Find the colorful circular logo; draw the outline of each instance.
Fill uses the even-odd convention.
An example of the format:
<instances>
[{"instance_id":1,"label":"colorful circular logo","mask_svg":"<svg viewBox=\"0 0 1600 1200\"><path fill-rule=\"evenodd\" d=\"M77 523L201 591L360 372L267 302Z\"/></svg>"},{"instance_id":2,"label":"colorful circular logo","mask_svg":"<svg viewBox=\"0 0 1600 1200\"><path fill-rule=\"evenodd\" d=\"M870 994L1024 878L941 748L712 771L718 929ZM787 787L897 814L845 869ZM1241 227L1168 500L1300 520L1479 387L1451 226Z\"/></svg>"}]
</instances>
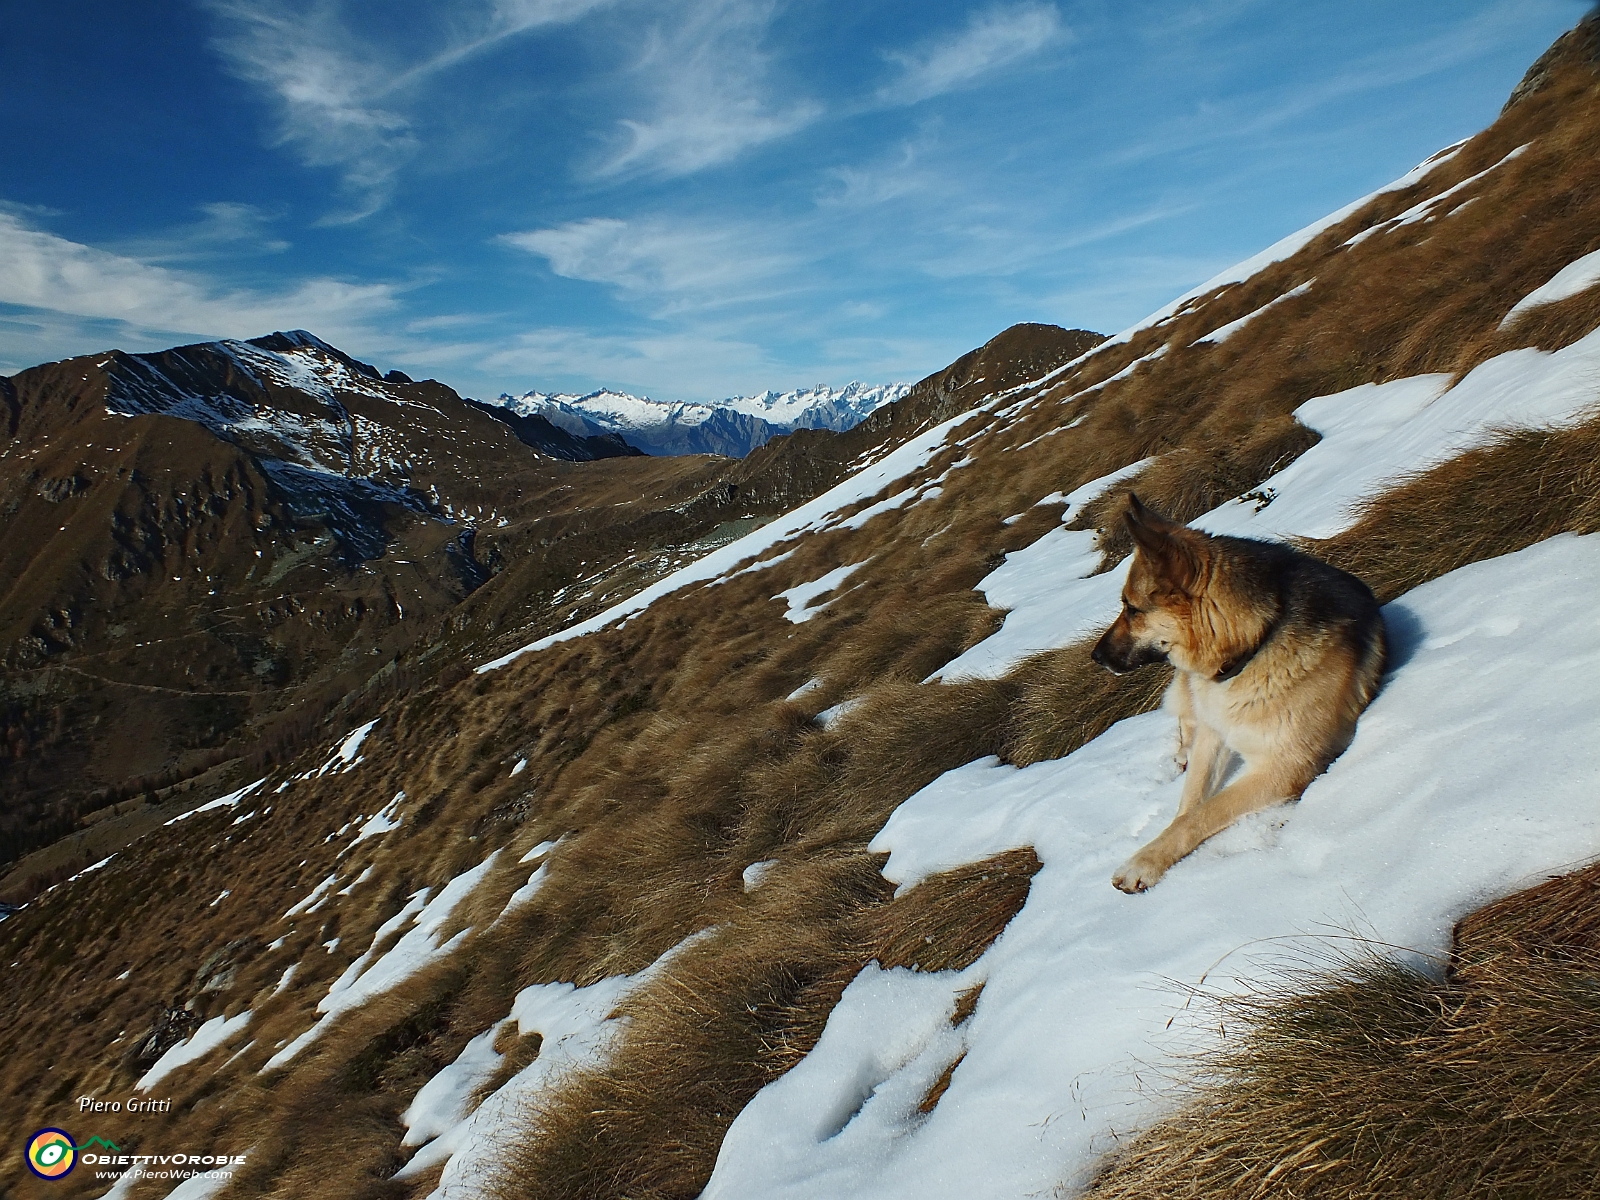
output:
<instances>
[{"instance_id":1,"label":"colorful circular logo","mask_svg":"<svg viewBox=\"0 0 1600 1200\"><path fill-rule=\"evenodd\" d=\"M55 1128L46 1128L35 1133L28 1144L26 1157L30 1168L36 1176L47 1179L58 1179L68 1175L76 1164L77 1156L73 1138L63 1130Z\"/></svg>"}]
</instances>

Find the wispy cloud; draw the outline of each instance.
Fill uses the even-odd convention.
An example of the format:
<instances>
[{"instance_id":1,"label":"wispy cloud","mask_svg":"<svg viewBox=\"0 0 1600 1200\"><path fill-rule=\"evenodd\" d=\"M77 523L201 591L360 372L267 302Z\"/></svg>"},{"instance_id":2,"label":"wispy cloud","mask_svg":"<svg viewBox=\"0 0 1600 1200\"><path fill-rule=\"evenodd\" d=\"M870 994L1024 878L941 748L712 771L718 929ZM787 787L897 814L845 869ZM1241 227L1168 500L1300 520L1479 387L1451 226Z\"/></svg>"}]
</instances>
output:
<instances>
[{"instance_id":1,"label":"wispy cloud","mask_svg":"<svg viewBox=\"0 0 1600 1200\"><path fill-rule=\"evenodd\" d=\"M272 228L283 214L254 205L237 202L213 202L198 206L199 219L159 234L121 241L109 247L114 252L149 263L172 263L201 261L223 255L254 254L278 254L288 250L291 244L273 233Z\"/></svg>"},{"instance_id":2,"label":"wispy cloud","mask_svg":"<svg viewBox=\"0 0 1600 1200\"><path fill-rule=\"evenodd\" d=\"M223 288L204 275L163 266L74 242L33 226L14 213L0 210L0 303L87 319L119 322L132 329L216 336L249 337L284 328L311 327L332 337L362 336L371 321L397 308L397 288L385 283L353 284L327 278L308 279L275 293Z\"/></svg>"},{"instance_id":3,"label":"wispy cloud","mask_svg":"<svg viewBox=\"0 0 1600 1200\"><path fill-rule=\"evenodd\" d=\"M298 0L288 3L259 0L201 0L219 20L220 30L214 44L236 75L266 91L277 112L277 143L294 148L305 165L338 169L349 206L324 217L322 224L350 224L374 214L390 200L395 174L416 155L421 143L405 106L405 90L510 38L536 28L572 22L613 0L494 0L451 13L456 25L431 54L412 62L382 50L376 37L365 37L341 16L338 0Z\"/></svg>"},{"instance_id":4,"label":"wispy cloud","mask_svg":"<svg viewBox=\"0 0 1600 1200\"><path fill-rule=\"evenodd\" d=\"M1531 9L1556 10L1571 6L1547 0L1497 0L1450 23L1433 36L1387 46L1358 57L1330 58L1324 66L1316 54L1300 54L1312 68L1296 74L1291 82L1266 89L1242 89L1197 111L1177 111L1170 119L1129 140L1099 159L1102 167L1117 167L1131 162L1168 158L1194 149L1224 143L1250 143L1280 136L1281 130L1319 110L1373 94L1403 87L1430 76L1455 71L1498 48L1529 18ZM1143 32L1155 51L1156 70L1175 70L1193 54L1194 21L1183 23L1170 20L1152 25ZM1215 6L1218 23L1241 19L1255 3L1241 0Z\"/></svg>"},{"instance_id":5,"label":"wispy cloud","mask_svg":"<svg viewBox=\"0 0 1600 1200\"><path fill-rule=\"evenodd\" d=\"M482 371L531 387L561 386L563 380L605 379L615 386L648 393L666 399L719 399L728 394L727 387L761 391L781 370L760 343L705 329L672 329L599 334L587 330L567 328L543 328L520 333L497 345L477 363Z\"/></svg>"},{"instance_id":6,"label":"wispy cloud","mask_svg":"<svg viewBox=\"0 0 1600 1200\"><path fill-rule=\"evenodd\" d=\"M906 196L930 191L938 186L939 180L936 172L924 165L923 158L933 141L925 136L914 141L904 141L887 155L874 162L833 167L826 170L827 182L814 196L820 206L862 207L882 204Z\"/></svg>"},{"instance_id":7,"label":"wispy cloud","mask_svg":"<svg viewBox=\"0 0 1600 1200\"><path fill-rule=\"evenodd\" d=\"M1070 37L1055 5L1025 0L1021 3L997 5L971 13L964 29L904 51L891 52L887 57L901 67L902 75L877 93L881 102L896 104L911 104L970 86L997 70L1031 56Z\"/></svg>"},{"instance_id":8,"label":"wispy cloud","mask_svg":"<svg viewBox=\"0 0 1600 1200\"><path fill-rule=\"evenodd\" d=\"M770 79L772 63L765 42L776 5L768 0L700 0L670 7L645 33L643 48L628 71L648 112L621 120L618 142L592 169L597 178L636 175L681 176L731 160L749 148L790 135L821 117L823 106L805 97L776 97Z\"/></svg>"},{"instance_id":9,"label":"wispy cloud","mask_svg":"<svg viewBox=\"0 0 1600 1200\"><path fill-rule=\"evenodd\" d=\"M274 99L278 120L277 143L294 147L308 166L338 168L352 207L325 219L330 223L354 222L374 213L389 199L394 172L416 152L417 140L406 116L376 103L391 73L372 57L360 57L349 48L361 44L327 4L269 5L248 0L210 0L208 6L222 22L223 30L214 43L238 76L263 88Z\"/></svg>"},{"instance_id":10,"label":"wispy cloud","mask_svg":"<svg viewBox=\"0 0 1600 1200\"><path fill-rule=\"evenodd\" d=\"M795 269L800 256L775 247L771 228L753 223L717 224L674 221L658 218L628 221L611 218L590 218L550 228L502 235L501 242L543 257L553 272L563 277L608 284L635 298L653 302L662 311L677 311L687 307L712 307L750 298L752 292L771 291L772 281Z\"/></svg>"},{"instance_id":11,"label":"wispy cloud","mask_svg":"<svg viewBox=\"0 0 1600 1200\"><path fill-rule=\"evenodd\" d=\"M385 89L395 91L468 60L495 47L506 39L534 29L571 23L599 9L610 6L616 0L491 0L486 10L468 18L464 30L452 41L432 56L396 74Z\"/></svg>"}]
</instances>

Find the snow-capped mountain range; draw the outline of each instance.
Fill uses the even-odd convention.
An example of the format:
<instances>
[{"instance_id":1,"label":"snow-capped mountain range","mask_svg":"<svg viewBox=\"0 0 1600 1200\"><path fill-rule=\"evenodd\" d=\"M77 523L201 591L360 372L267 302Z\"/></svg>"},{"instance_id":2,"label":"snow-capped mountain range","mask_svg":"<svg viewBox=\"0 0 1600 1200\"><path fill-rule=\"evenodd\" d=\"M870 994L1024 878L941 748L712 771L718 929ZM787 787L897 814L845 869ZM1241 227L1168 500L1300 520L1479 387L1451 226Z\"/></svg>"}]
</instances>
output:
<instances>
[{"instance_id":1,"label":"snow-capped mountain range","mask_svg":"<svg viewBox=\"0 0 1600 1200\"><path fill-rule=\"evenodd\" d=\"M494 402L524 416L539 416L577 436L616 434L647 453L661 455L712 453L741 458L774 437L804 428L848 430L878 408L906 396L912 385L904 382L875 385L853 382L840 389L821 384L782 392L768 390L754 396L737 396L712 404L660 401L604 388L585 395L531 391L519 396L503 394Z\"/></svg>"}]
</instances>

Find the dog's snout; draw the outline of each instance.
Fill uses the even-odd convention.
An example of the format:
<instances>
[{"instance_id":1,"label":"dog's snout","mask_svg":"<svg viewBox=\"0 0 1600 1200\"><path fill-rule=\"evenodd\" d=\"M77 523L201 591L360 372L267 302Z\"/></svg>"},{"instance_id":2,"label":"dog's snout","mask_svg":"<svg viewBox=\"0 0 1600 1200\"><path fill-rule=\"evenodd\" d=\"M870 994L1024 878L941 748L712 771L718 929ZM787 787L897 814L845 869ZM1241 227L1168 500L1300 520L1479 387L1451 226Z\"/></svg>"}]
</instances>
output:
<instances>
[{"instance_id":1,"label":"dog's snout","mask_svg":"<svg viewBox=\"0 0 1600 1200\"><path fill-rule=\"evenodd\" d=\"M1107 630L1098 641L1091 652L1091 661L1115 674L1120 674L1123 668L1118 656L1114 654L1112 643L1113 630Z\"/></svg>"}]
</instances>

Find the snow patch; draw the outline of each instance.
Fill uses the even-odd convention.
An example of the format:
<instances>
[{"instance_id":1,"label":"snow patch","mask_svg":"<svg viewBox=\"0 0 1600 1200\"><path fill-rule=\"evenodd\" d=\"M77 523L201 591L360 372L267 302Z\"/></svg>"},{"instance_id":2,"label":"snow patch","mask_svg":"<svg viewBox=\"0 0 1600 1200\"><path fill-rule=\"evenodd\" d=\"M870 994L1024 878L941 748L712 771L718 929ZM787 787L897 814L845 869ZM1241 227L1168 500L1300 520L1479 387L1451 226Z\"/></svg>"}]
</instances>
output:
<instances>
[{"instance_id":1,"label":"snow patch","mask_svg":"<svg viewBox=\"0 0 1600 1200\"><path fill-rule=\"evenodd\" d=\"M814 719L815 723L825 729L830 728L860 706L864 702L861 698L855 697L832 706L819 712Z\"/></svg>"},{"instance_id":2,"label":"snow patch","mask_svg":"<svg viewBox=\"0 0 1600 1200\"><path fill-rule=\"evenodd\" d=\"M771 599L785 601L787 608L785 615L790 622L796 624L805 622L827 607L826 605L816 608L809 607L814 599L838 588L852 574L870 560L838 567L815 580L796 585L775 595Z\"/></svg>"},{"instance_id":3,"label":"snow patch","mask_svg":"<svg viewBox=\"0 0 1600 1200\"><path fill-rule=\"evenodd\" d=\"M343 853L347 852L369 838L383 834L400 827L404 818L398 815L398 806L405 798L405 792L401 789L384 808L365 821L357 835Z\"/></svg>"},{"instance_id":4,"label":"snow patch","mask_svg":"<svg viewBox=\"0 0 1600 1200\"><path fill-rule=\"evenodd\" d=\"M756 890L777 863L778 859L769 859L752 863L743 869L742 873L743 890L747 894Z\"/></svg>"},{"instance_id":5,"label":"snow patch","mask_svg":"<svg viewBox=\"0 0 1600 1200\"><path fill-rule=\"evenodd\" d=\"M163 823L165 827L174 825L193 816L220 808L237 806L240 801L265 783L267 779L264 777L245 787L180 814Z\"/></svg>"},{"instance_id":6,"label":"snow patch","mask_svg":"<svg viewBox=\"0 0 1600 1200\"><path fill-rule=\"evenodd\" d=\"M447 1077L423 1099L435 1080L424 1087L402 1120L410 1125L416 1117L416 1128L407 1132L406 1145L432 1138L394 1177L407 1180L440 1163L446 1164L439 1183L427 1200L459 1200L482 1195L483 1163L502 1159L508 1148L525 1137L525 1117L540 1097L572 1072L604 1060L622 1026L616 1010L627 993L656 975L672 958L713 931L704 929L678 944L637 975L609 977L585 988L569 983L534 984L518 993L508 1018L480 1034L442 1075ZM539 1032L543 1038L538 1057L467 1116L466 1109L471 1091L495 1069L487 1065L493 1042L505 1025L515 1022L519 1036Z\"/></svg>"},{"instance_id":7,"label":"snow patch","mask_svg":"<svg viewBox=\"0 0 1600 1200\"><path fill-rule=\"evenodd\" d=\"M374 719L352 731L317 772L314 777L320 777L332 771L340 773L353 769L362 759L359 753L360 746L377 723L379 719Z\"/></svg>"},{"instance_id":8,"label":"snow patch","mask_svg":"<svg viewBox=\"0 0 1600 1200\"><path fill-rule=\"evenodd\" d=\"M1272 300L1242 317L1226 324L1195 340L1197 344L1201 342L1221 344L1249 323L1275 306L1293 298L1307 293L1315 280L1309 280Z\"/></svg>"},{"instance_id":9,"label":"snow patch","mask_svg":"<svg viewBox=\"0 0 1600 1200\"><path fill-rule=\"evenodd\" d=\"M1027 547L1007 555L1005 561L978 584L990 605L1009 610L1001 628L951 661L929 678L951 682L971 678L997 678L1032 653L1069 643L1101 627L1116 608L1125 573L1123 566L1097 576L1101 558L1096 531L1066 529L1086 505L1155 461L1147 458L1127 465L1076 488L1071 494L1047 496L1036 503L1065 503L1061 524Z\"/></svg>"},{"instance_id":10,"label":"snow patch","mask_svg":"<svg viewBox=\"0 0 1600 1200\"><path fill-rule=\"evenodd\" d=\"M438 932L491 867L500 852L496 850L477 866L455 877L429 902L429 888L421 889L411 897L399 913L379 927L368 950L334 982L316 1008L322 1018L265 1062L262 1073L285 1065L322 1034L342 1014L397 985L433 961L454 951L471 931L465 929L441 944ZM414 925L385 953L373 961L378 945L414 918Z\"/></svg>"},{"instance_id":11,"label":"snow patch","mask_svg":"<svg viewBox=\"0 0 1600 1200\"><path fill-rule=\"evenodd\" d=\"M1534 308L1566 299L1586 290L1600 282L1600 249L1579 258L1566 266L1547 282L1516 303L1502 321L1499 328L1504 329L1519 315Z\"/></svg>"},{"instance_id":12,"label":"snow patch","mask_svg":"<svg viewBox=\"0 0 1600 1200\"><path fill-rule=\"evenodd\" d=\"M146 1091L175 1070L197 1060L234 1037L248 1025L252 1015L249 1009L231 1018L218 1016L204 1023L189 1037L170 1048L134 1085L135 1090Z\"/></svg>"}]
</instances>

